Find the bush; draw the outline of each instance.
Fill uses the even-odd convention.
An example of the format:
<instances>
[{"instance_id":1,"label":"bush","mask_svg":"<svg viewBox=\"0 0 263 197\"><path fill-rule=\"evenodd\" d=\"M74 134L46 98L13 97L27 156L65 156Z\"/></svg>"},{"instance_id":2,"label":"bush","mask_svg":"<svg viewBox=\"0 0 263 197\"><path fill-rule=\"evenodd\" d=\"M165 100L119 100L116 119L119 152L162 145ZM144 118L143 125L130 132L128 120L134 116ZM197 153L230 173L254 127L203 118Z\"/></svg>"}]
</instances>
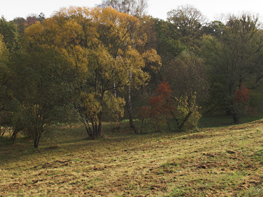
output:
<instances>
[{"instance_id":1,"label":"bush","mask_svg":"<svg viewBox=\"0 0 263 197\"><path fill-rule=\"evenodd\" d=\"M149 98L149 105L141 107L140 114L142 122L142 129L146 123L154 127L155 131L160 132L167 129L171 130L179 131L187 129L196 129L199 121L201 117L200 113L198 112L199 108L196 103L196 95L194 94L190 97L186 97L176 98L172 97L172 91L168 82L164 80L158 87L156 91L156 96Z\"/></svg>"}]
</instances>

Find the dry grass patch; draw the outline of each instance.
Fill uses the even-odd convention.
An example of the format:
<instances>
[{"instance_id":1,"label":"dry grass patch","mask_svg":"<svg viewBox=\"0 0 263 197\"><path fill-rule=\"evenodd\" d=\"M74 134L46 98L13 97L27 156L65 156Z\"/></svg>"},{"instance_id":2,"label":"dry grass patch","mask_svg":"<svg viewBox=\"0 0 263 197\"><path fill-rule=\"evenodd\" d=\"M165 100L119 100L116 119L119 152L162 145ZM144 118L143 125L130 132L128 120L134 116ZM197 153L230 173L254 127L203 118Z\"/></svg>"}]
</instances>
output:
<instances>
[{"instance_id":1,"label":"dry grass patch","mask_svg":"<svg viewBox=\"0 0 263 197\"><path fill-rule=\"evenodd\" d=\"M204 129L197 133L132 135L125 135L118 137L109 135L106 139L93 140L84 140L84 135L74 139L73 133L78 133L83 128L63 128L63 133L68 137L58 140L54 139L47 142L36 151L23 142L13 145L5 143L1 144L0 156L5 155L0 165L0 196L14 196L18 195L33 196L71 195L84 196L263 196L263 125L261 120L247 124L225 127ZM13 154L9 149L14 149Z\"/></svg>"}]
</instances>

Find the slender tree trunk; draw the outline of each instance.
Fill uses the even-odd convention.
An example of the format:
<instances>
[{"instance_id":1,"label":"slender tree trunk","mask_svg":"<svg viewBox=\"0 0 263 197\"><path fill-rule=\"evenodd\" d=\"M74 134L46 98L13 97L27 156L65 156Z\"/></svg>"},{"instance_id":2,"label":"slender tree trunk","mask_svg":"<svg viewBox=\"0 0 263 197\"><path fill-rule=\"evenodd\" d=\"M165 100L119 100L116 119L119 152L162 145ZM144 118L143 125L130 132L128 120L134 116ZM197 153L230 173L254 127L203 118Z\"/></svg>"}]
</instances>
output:
<instances>
[{"instance_id":1,"label":"slender tree trunk","mask_svg":"<svg viewBox=\"0 0 263 197\"><path fill-rule=\"evenodd\" d=\"M237 114L234 114L232 115L234 124L239 124L239 118Z\"/></svg>"},{"instance_id":2,"label":"slender tree trunk","mask_svg":"<svg viewBox=\"0 0 263 197\"><path fill-rule=\"evenodd\" d=\"M129 80L128 89L127 108L129 118L129 122L130 126L134 131L137 135L138 134L138 130L136 128L134 124L133 117L132 105L131 92L131 82L132 74L130 70L129 73Z\"/></svg>"},{"instance_id":3,"label":"slender tree trunk","mask_svg":"<svg viewBox=\"0 0 263 197\"><path fill-rule=\"evenodd\" d=\"M180 126L179 121L176 117L172 109L171 111L170 111L176 123L178 130Z\"/></svg>"},{"instance_id":4,"label":"slender tree trunk","mask_svg":"<svg viewBox=\"0 0 263 197\"><path fill-rule=\"evenodd\" d=\"M231 109L230 107L226 107L226 115L228 116L232 114Z\"/></svg>"},{"instance_id":5,"label":"slender tree trunk","mask_svg":"<svg viewBox=\"0 0 263 197\"><path fill-rule=\"evenodd\" d=\"M34 148L38 148L41 136L43 130L43 126L40 127L42 128L35 128L35 132L34 143Z\"/></svg>"},{"instance_id":6,"label":"slender tree trunk","mask_svg":"<svg viewBox=\"0 0 263 197\"><path fill-rule=\"evenodd\" d=\"M234 124L239 124L240 120L240 116L238 112L235 111L237 110L233 110L232 115L233 120Z\"/></svg>"},{"instance_id":7,"label":"slender tree trunk","mask_svg":"<svg viewBox=\"0 0 263 197\"><path fill-rule=\"evenodd\" d=\"M131 128L133 129L136 134L138 134L138 132L134 124L133 117L132 106L130 102L127 103L127 104L129 119L129 123Z\"/></svg>"},{"instance_id":8,"label":"slender tree trunk","mask_svg":"<svg viewBox=\"0 0 263 197\"><path fill-rule=\"evenodd\" d=\"M113 83L114 92L114 96L116 99L117 95L116 84L115 79Z\"/></svg>"},{"instance_id":9,"label":"slender tree trunk","mask_svg":"<svg viewBox=\"0 0 263 197\"><path fill-rule=\"evenodd\" d=\"M17 134L23 129L21 128L14 128L14 129L12 136L12 140L14 144L15 142L15 141Z\"/></svg>"},{"instance_id":10,"label":"slender tree trunk","mask_svg":"<svg viewBox=\"0 0 263 197\"><path fill-rule=\"evenodd\" d=\"M233 118L233 123L235 124L239 124L240 119L240 115L237 108L233 105L235 105L233 100L231 100L231 106L230 106L232 118Z\"/></svg>"},{"instance_id":11,"label":"slender tree trunk","mask_svg":"<svg viewBox=\"0 0 263 197\"><path fill-rule=\"evenodd\" d=\"M180 126L179 125L179 130L181 130L184 125L187 121L191 115L192 113L192 111L189 111L187 115L184 119Z\"/></svg>"},{"instance_id":12,"label":"slender tree trunk","mask_svg":"<svg viewBox=\"0 0 263 197\"><path fill-rule=\"evenodd\" d=\"M98 113L98 122L96 122L95 137L101 137L103 133L102 132L102 125L103 111L103 107L102 107L101 111ZM102 102L103 103L104 96L104 92L102 90L101 99L100 97L101 106L103 106Z\"/></svg>"},{"instance_id":13,"label":"slender tree trunk","mask_svg":"<svg viewBox=\"0 0 263 197\"><path fill-rule=\"evenodd\" d=\"M90 138L91 136L92 138L92 128L91 130L86 114L85 117L82 117L82 123L84 124L86 131Z\"/></svg>"},{"instance_id":14,"label":"slender tree trunk","mask_svg":"<svg viewBox=\"0 0 263 197\"><path fill-rule=\"evenodd\" d=\"M97 137L101 137L102 135L102 113L103 115L102 111L100 112L99 113L99 118L98 116L99 120L97 130Z\"/></svg>"}]
</instances>

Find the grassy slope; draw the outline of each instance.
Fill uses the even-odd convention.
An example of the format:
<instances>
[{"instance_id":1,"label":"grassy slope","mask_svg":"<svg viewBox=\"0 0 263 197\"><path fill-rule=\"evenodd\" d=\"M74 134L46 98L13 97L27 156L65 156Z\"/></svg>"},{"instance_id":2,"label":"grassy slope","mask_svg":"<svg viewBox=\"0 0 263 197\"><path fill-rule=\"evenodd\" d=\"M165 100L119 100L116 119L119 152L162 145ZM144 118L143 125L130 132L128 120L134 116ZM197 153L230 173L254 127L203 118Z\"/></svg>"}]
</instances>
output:
<instances>
[{"instance_id":1,"label":"grassy slope","mask_svg":"<svg viewBox=\"0 0 263 197\"><path fill-rule=\"evenodd\" d=\"M27 196L63 196L67 195L86 196L215 196L263 196L263 120L235 126L202 129L199 133L130 135L123 135L119 137L110 136L105 139L95 140L85 140L85 134L81 127L65 128L59 128L55 130L56 136L41 142L40 149L32 149L32 143L27 143L23 140L18 141L14 146L0 138L0 196L15 196L19 194Z\"/></svg>"}]
</instances>

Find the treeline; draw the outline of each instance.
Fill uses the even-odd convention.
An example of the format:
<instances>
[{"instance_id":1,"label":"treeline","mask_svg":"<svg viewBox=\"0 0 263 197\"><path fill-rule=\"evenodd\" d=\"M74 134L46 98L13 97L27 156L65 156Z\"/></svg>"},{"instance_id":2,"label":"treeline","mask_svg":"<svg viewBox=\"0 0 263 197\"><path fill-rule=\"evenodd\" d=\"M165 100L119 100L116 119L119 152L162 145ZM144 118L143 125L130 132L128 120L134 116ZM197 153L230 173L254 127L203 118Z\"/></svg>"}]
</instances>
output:
<instances>
[{"instance_id":1,"label":"treeline","mask_svg":"<svg viewBox=\"0 0 263 197\"><path fill-rule=\"evenodd\" d=\"M193 7L183 6L169 12L166 21L145 15L146 4L143 0L119 1L106 0L97 8L74 7L62 9L49 18L45 18L43 14L26 19L17 18L12 21L0 20L0 120L1 126L8 126L13 128L13 141L19 132L34 139L34 147L38 147L41 136L49 124L60 122L81 121L84 126L89 137L96 138L102 135L102 123L109 120L118 122L124 118L128 118L131 126L135 133L140 133L145 125L151 124L156 131L191 129L197 127L201 114L227 114L232 116L234 123L238 123L242 115L246 113L255 113L261 110L263 67L263 33L259 25L258 19L249 15L231 16L224 21L214 21L206 23L201 13ZM133 120L141 119L142 125L140 129L136 127Z\"/></svg>"}]
</instances>

